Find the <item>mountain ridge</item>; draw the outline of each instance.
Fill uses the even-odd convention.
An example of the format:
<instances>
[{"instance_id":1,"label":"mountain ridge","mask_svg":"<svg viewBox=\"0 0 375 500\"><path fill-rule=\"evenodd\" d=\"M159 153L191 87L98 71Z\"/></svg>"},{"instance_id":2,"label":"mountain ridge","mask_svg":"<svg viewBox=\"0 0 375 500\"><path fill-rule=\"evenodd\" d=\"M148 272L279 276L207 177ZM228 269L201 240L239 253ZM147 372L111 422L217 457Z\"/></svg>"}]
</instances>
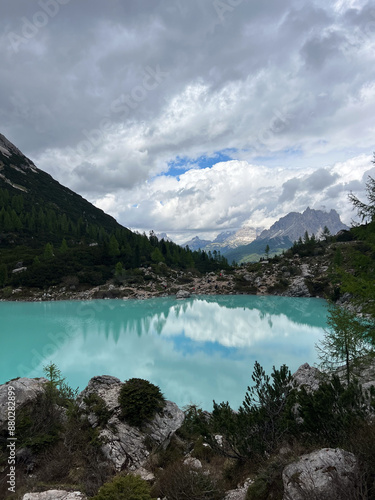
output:
<instances>
[{"instance_id":1,"label":"mountain ridge","mask_svg":"<svg viewBox=\"0 0 375 500\"><path fill-rule=\"evenodd\" d=\"M247 255L254 254L259 258L265 251L259 252L261 245L264 249L269 244L272 253L273 249L277 253L292 246L293 242L303 237L306 231L310 237L314 234L318 239L326 226L332 235L343 229L346 230L350 228L341 221L340 216L336 210L332 209L328 212L307 207L303 213L291 212L280 218L268 229L263 229L259 235L256 229L248 226L245 226L236 231L228 231L220 233L213 241L207 240L202 240L197 236L188 241L185 245L189 245L189 248L196 250L200 249L206 251L219 250L223 255L227 256L230 263L233 259L237 262L242 261L243 257ZM239 259L232 256L241 256L240 261Z\"/></svg>"},{"instance_id":2,"label":"mountain ridge","mask_svg":"<svg viewBox=\"0 0 375 500\"><path fill-rule=\"evenodd\" d=\"M280 237L288 237L292 242L297 240L304 235L307 230L309 236L315 235L318 239L323 232L325 225L333 235L342 230L349 230L348 226L342 222L338 213L334 208L327 212L307 207L303 213L291 212L277 220L268 230L263 230L257 238L258 240Z\"/></svg>"}]
</instances>

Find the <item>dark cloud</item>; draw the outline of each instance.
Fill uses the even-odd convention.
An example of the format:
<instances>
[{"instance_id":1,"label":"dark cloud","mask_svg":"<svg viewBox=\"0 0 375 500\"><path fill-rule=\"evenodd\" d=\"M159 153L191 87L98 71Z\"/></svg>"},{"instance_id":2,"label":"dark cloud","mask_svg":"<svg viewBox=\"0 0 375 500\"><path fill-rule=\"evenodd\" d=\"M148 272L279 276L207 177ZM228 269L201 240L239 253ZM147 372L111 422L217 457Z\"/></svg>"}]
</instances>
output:
<instances>
[{"instance_id":1,"label":"dark cloud","mask_svg":"<svg viewBox=\"0 0 375 500\"><path fill-rule=\"evenodd\" d=\"M373 121L375 67L372 45L375 33L375 12L371 1L355 9L320 0L188 0L115 0L105 3L101 0L18 0L4 3L0 23L0 116L3 133L40 166L91 199L102 198L121 189L131 190L165 172L176 157L197 158L230 148L242 159L285 157L298 172L279 181L284 187L267 202L268 209L288 202L303 203L305 190L338 189L335 174L323 168L336 154L341 160L349 145L359 155L374 148ZM317 171L304 180L299 163L306 157L320 159L315 163ZM217 216L217 220L241 217L234 208Z\"/></svg>"},{"instance_id":2,"label":"dark cloud","mask_svg":"<svg viewBox=\"0 0 375 500\"><path fill-rule=\"evenodd\" d=\"M337 174L331 174L326 168L321 168L315 171L315 172L305 179L304 184L305 189L312 191L321 191L334 183L338 179L339 175Z\"/></svg>"},{"instance_id":3,"label":"dark cloud","mask_svg":"<svg viewBox=\"0 0 375 500\"><path fill-rule=\"evenodd\" d=\"M286 201L291 201L293 200L298 189L300 188L301 184L301 180L296 178L294 178L285 182L282 186L282 193L280 197L279 198L279 203L282 203Z\"/></svg>"}]
</instances>

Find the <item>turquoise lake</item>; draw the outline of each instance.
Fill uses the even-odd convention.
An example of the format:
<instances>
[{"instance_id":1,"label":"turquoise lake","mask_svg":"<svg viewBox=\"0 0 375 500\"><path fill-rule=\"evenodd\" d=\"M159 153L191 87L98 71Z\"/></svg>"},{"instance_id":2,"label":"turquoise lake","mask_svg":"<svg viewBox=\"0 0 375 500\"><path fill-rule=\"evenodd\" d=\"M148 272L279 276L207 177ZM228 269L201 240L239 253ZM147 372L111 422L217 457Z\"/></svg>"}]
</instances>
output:
<instances>
[{"instance_id":1,"label":"turquoise lake","mask_svg":"<svg viewBox=\"0 0 375 500\"><path fill-rule=\"evenodd\" d=\"M293 373L304 362L314 364L317 360L315 344L322 338L326 324L326 301L319 299L240 295L236 296L199 296L181 301L171 298L160 298L141 301L103 300L80 302L71 301L30 303L0 302L1 357L0 384L16 377L43 377L43 367L51 361L55 363L72 387L84 388L92 376L106 374L125 380L134 377L146 379L158 385L166 397L182 407L191 402L211 411L213 398L216 402L228 401L234 409L242 403L247 387L251 382L252 370L256 359L269 374L274 364L277 368L285 362Z\"/></svg>"}]
</instances>

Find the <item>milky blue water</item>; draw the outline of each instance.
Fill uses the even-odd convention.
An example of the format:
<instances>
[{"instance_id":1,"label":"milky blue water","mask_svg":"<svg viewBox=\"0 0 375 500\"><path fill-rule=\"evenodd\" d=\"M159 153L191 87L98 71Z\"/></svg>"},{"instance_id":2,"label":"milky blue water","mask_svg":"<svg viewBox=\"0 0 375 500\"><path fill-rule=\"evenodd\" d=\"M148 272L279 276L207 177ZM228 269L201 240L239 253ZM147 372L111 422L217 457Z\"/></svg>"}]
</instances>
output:
<instances>
[{"instance_id":1,"label":"milky blue water","mask_svg":"<svg viewBox=\"0 0 375 500\"><path fill-rule=\"evenodd\" d=\"M43 366L52 361L57 365L71 386L83 389L92 376L106 374L125 380L133 377L144 378L158 385L166 397L181 406L191 403L197 404L208 410L212 410L212 401L228 401L235 409L242 403L247 386L251 383L252 368L256 359L270 373L273 365L287 364L293 373L304 361L312 364L317 361L315 343L322 338L326 320L326 302L319 299L248 296L203 296L181 301L170 298L161 298L142 301L102 300L82 302L71 301L32 303L0 302L0 333L1 351L0 384L16 377L43 377Z\"/></svg>"}]
</instances>

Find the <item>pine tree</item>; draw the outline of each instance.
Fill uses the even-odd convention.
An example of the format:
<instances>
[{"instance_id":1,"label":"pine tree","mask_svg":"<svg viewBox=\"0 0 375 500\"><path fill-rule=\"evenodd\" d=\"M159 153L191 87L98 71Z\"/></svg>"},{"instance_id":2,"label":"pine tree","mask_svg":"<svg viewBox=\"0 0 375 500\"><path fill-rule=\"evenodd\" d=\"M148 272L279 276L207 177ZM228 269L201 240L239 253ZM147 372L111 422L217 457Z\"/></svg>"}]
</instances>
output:
<instances>
[{"instance_id":1,"label":"pine tree","mask_svg":"<svg viewBox=\"0 0 375 500\"><path fill-rule=\"evenodd\" d=\"M265 252L267 260L269 258L269 254L270 248L268 243L265 248Z\"/></svg>"},{"instance_id":2,"label":"pine tree","mask_svg":"<svg viewBox=\"0 0 375 500\"><path fill-rule=\"evenodd\" d=\"M162 262L166 261L165 260L163 256L163 255L159 249L160 248L155 248L151 254L151 258L153 262L157 263Z\"/></svg>"},{"instance_id":3,"label":"pine tree","mask_svg":"<svg viewBox=\"0 0 375 500\"><path fill-rule=\"evenodd\" d=\"M117 262L116 266L115 267L115 276L116 278L120 278L123 275L124 271L123 265L122 262Z\"/></svg>"},{"instance_id":4,"label":"pine tree","mask_svg":"<svg viewBox=\"0 0 375 500\"><path fill-rule=\"evenodd\" d=\"M68 246L66 241L64 237L64 239L62 241L60 248L61 249L59 249L62 254L65 254L68 250Z\"/></svg>"},{"instance_id":5,"label":"pine tree","mask_svg":"<svg viewBox=\"0 0 375 500\"><path fill-rule=\"evenodd\" d=\"M108 250L109 256L114 257L118 256L120 253L119 244L115 235L113 235L110 237Z\"/></svg>"},{"instance_id":6,"label":"pine tree","mask_svg":"<svg viewBox=\"0 0 375 500\"><path fill-rule=\"evenodd\" d=\"M358 215L363 221L367 219L371 221L375 219L375 179L369 175L366 184L366 189L367 197L369 204L364 203L351 193L349 195L349 199L357 210ZM375 164L375 153L374 158L372 162Z\"/></svg>"},{"instance_id":7,"label":"pine tree","mask_svg":"<svg viewBox=\"0 0 375 500\"><path fill-rule=\"evenodd\" d=\"M345 365L345 370L347 382L349 383L354 368L362 363L369 361L375 354L375 348L369 336L371 330L369 329L371 325L360 319L352 312L345 308L335 305L330 305L327 321L328 329L326 329L324 339L317 345L318 355L321 360L322 366L331 370L343 364Z\"/></svg>"},{"instance_id":8,"label":"pine tree","mask_svg":"<svg viewBox=\"0 0 375 500\"><path fill-rule=\"evenodd\" d=\"M6 283L8 278L8 274L7 267L5 264L1 264L0 267L0 286L3 287Z\"/></svg>"},{"instance_id":9,"label":"pine tree","mask_svg":"<svg viewBox=\"0 0 375 500\"><path fill-rule=\"evenodd\" d=\"M53 246L51 243L47 243L45 246L44 251L44 257L45 259L49 259L53 257L54 257Z\"/></svg>"}]
</instances>

